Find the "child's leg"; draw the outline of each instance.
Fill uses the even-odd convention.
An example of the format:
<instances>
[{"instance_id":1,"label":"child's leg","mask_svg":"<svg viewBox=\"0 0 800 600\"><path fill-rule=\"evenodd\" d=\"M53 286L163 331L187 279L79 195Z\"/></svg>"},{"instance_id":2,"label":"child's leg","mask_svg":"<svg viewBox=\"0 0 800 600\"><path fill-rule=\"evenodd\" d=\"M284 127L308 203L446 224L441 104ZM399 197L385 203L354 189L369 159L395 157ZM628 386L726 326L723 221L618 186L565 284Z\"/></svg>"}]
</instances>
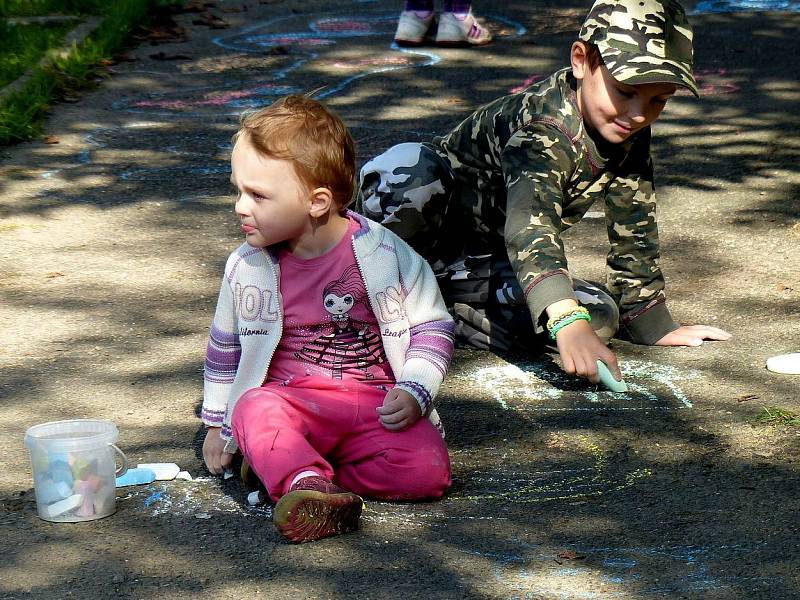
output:
<instances>
[{"instance_id":1,"label":"child's leg","mask_svg":"<svg viewBox=\"0 0 800 600\"><path fill-rule=\"evenodd\" d=\"M329 480L333 480L333 468L325 457L351 428L358 415L358 407L346 384L316 377L294 379L289 385L273 384L249 390L237 402L231 419L234 436L247 462L265 486L273 500L277 500L287 492L295 476L305 471L313 471Z\"/></svg>"},{"instance_id":2,"label":"child's leg","mask_svg":"<svg viewBox=\"0 0 800 600\"><path fill-rule=\"evenodd\" d=\"M447 230L458 228L448 226L443 228L451 198L454 178L450 167L445 160L425 145L417 143L404 143L395 146L365 164L360 171L359 188L356 203L356 210L367 217L384 225L406 241L432 264L440 257L443 244L450 243L441 236Z\"/></svg>"},{"instance_id":3,"label":"child's leg","mask_svg":"<svg viewBox=\"0 0 800 600\"><path fill-rule=\"evenodd\" d=\"M433 11L434 7L434 0L406 0L404 8L405 11L414 11L418 12L425 13Z\"/></svg>"},{"instance_id":4,"label":"child's leg","mask_svg":"<svg viewBox=\"0 0 800 600\"><path fill-rule=\"evenodd\" d=\"M336 464L335 480L339 485L360 495L389 500L416 500L440 498L451 485L450 463L446 445L439 431L427 418L423 417L406 430L395 432L387 430L379 423L375 408L381 405L386 392L364 384L359 390L359 422L352 434L342 441L331 458Z\"/></svg>"},{"instance_id":5,"label":"child's leg","mask_svg":"<svg viewBox=\"0 0 800 600\"><path fill-rule=\"evenodd\" d=\"M466 1L462 0L443 0L443 6L442 10L445 12L451 12L460 15L465 15L469 13L471 9L471 0Z\"/></svg>"},{"instance_id":6,"label":"child's leg","mask_svg":"<svg viewBox=\"0 0 800 600\"><path fill-rule=\"evenodd\" d=\"M521 288L507 258L485 255L481 256L469 256L448 266L446 275L439 278L443 294L448 306L452 306L456 324L456 339L468 345L479 348L505 351L512 350L541 350L549 341L545 332L536 334ZM578 302L589 310L592 319L591 324L596 333L604 342L608 342L618 330L619 311L613 298L601 286L573 277L573 286Z\"/></svg>"}]
</instances>

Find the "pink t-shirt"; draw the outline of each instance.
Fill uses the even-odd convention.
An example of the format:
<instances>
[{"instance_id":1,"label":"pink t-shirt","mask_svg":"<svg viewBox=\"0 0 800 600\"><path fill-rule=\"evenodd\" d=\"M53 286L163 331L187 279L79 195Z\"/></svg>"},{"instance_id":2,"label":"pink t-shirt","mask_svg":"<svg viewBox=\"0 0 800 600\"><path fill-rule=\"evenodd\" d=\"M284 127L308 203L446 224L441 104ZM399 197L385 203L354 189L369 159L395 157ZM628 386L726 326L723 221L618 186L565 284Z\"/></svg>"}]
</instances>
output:
<instances>
[{"instance_id":1,"label":"pink t-shirt","mask_svg":"<svg viewBox=\"0 0 800 600\"><path fill-rule=\"evenodd\" d=\"M279 252L280 276L280 290L283 302L284 316L283 334L270 365L267 381L284 381L298 375L317 375L336 379L365 381L375 385L394 384L394 377L384 351L378 323L371 308L353 251L351 240L360 223L351 218L348 230L340 242L325 254L311 259L299 259L286 250Z\"/></svg>"}]
</instances>

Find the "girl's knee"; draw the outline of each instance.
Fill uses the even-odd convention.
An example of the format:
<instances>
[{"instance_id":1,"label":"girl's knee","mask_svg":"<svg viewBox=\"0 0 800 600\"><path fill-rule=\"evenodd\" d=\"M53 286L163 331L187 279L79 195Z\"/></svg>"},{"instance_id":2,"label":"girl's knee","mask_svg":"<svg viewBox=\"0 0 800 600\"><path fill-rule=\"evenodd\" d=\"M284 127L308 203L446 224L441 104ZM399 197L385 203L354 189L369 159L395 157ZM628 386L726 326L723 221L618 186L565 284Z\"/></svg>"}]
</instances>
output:
<instances>
[{"instance_id":1,"label":"girl's knee","mask_svg":"<svg viewBox=\"0 0 800 600\"><path fill-rule=\"evenodd\" d=\"M404 500L413 500L436 499L441 498L451 485L451 471L449 458L446 448L443 443L441 448L421 448L410 453L406 451L388 450L383 454L387 474L390 480L397 483L396 492L391 499Z\"/></svg>"}]
</instances>

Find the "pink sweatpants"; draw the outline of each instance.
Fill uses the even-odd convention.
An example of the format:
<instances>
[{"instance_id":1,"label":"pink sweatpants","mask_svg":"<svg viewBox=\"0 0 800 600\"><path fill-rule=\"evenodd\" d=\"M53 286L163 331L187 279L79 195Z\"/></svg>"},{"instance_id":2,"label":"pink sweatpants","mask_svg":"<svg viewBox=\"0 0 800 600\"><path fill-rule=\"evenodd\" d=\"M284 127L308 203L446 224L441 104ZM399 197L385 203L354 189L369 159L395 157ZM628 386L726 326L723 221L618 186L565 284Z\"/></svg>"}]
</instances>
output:
<instances>
[{"instance_id":1,"label":"pink sweatpants","mask_svg":"<svg viewBox=\"0 0 800 600\"><path fill-rule=\"evenodd\" d=\"M284 383L271 383L247 391L237 402L232 417L233 434L245 458L275 501L285 494L295 476L304 471L314 471L344 488L360 495L389 500L417 500L441 497L451 484L449 457L445 443L436 427L427 418L421 418L408 429L398 432L389 431L380 424L375 408L382 405L385 391L360 382L334 380L316 376L301 376Z\"/></svg>"}]
</instances>

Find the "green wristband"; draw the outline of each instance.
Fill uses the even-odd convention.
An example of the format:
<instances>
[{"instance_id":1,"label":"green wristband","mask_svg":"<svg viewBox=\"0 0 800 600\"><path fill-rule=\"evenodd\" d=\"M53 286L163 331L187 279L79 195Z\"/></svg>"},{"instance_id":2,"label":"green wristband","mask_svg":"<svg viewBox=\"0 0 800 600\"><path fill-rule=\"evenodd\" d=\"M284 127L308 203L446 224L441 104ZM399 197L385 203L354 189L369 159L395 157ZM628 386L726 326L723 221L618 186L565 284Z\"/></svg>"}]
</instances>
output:
<instances>
[{"instance_id":1,"label":"green wristband","mask_svg":"<svg viewBox=\"0 0 800 600\"><path fill-rule=\"evenodd\" d=\"M564 327L578 320L584 320L591 323L591 316L588 314L580 312L574 312L563 319L558 321L549 332L549 335L552 340L556 340L556 334Z\"/></svg>"}]
</instances>

